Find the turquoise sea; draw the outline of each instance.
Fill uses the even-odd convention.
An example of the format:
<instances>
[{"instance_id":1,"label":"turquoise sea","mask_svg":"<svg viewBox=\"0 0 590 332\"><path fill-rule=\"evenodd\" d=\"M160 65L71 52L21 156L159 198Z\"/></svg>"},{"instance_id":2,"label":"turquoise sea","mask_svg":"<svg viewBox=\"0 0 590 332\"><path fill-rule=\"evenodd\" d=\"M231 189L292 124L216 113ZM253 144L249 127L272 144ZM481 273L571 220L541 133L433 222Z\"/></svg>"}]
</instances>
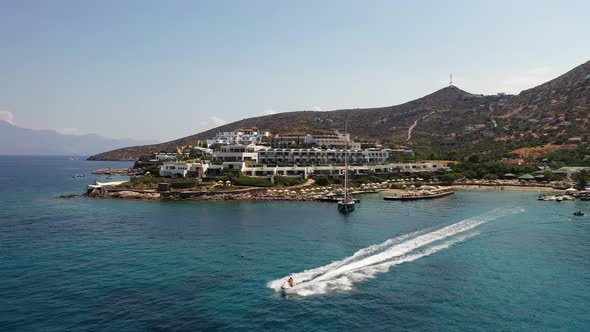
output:
<instances>
[{"instance_id":1,"label":"turquoise sea","mask_svg":"<svg viewBox=\"0 0 590 332\"><path fill-rule=\"evenodd\" d=\"M83 192L94 177L72 178L72 174L90 173L93 168L128 167L130 163L72 160L68 157L0 157L0 330L5 331L237 331L395 331L399 330L432 331L541 331L548 330L589 331L590 323L590 202L538 202L536 191L459 190L456 195L432 201L402 202L383 201L379 195L362 196L356 212L342 216L331 203L255 202L156 202L86 199L57 199L57 195ZM299 284L293 294L285 296L275 289L291 274ZM587 212L585 218L571 215L577 208Z\"/></svg>"}]
</instances>

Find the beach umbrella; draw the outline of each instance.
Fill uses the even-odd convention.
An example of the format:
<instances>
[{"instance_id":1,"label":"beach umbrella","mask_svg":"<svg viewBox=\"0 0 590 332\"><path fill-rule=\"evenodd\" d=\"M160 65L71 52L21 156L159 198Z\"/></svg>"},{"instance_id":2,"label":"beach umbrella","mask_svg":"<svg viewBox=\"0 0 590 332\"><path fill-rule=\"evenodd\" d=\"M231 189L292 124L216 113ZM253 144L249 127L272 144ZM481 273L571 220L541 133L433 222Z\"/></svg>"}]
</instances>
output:
<instances>
[{"instance_id":1,"label":"beach umbrella","mask_svg":"<svg viewBox=\"0 0 590 332\"><path fill-rule=\"evenodd\" d=\"M506 173L505 175L504 173L504 178L515 178L516 176L515 174L511 173Z\"/></svg>"},{"instance_id":2,"label":"beach umbrella","mask_svg":"<svg viewBox=\"0 0 590 332\"><path fill-rule=\"evenodd\" d=\"M577 192L577 189L571 187L565 190L567 192Z\"/></svg>"},{"instance_id":3,"label":"beach umbrella","mask_svg":"<svg viewBox=\"0 0 590 332\"><path fill-rule=\"evenodd\" d=\"M518 179L523 180L533 180L534 178L535 177L530 174L525 174L519 177L518 178Z\"/></svg>"}]
</instances>

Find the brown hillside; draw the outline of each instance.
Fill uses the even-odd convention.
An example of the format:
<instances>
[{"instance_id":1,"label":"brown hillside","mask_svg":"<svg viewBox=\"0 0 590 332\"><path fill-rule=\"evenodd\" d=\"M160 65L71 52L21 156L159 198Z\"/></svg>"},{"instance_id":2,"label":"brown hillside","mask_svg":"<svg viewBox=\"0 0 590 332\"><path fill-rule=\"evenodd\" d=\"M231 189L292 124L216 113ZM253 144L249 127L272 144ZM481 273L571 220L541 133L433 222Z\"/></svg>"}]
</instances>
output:
<instances>
[{"instance_id":1,"label":"brown hillside","mask_svg":"<svg viewBox=\"0 0 590 332\"><path fill-rule=\"evenodd\" d=\"M570 137L590 135L590 61L555 79L536 87L522 92L518 95L488 96L471 94L453 86L446 87L426 96L397 106L363 109L348 109L318 112L310 111L291 112L244 119L197 134L162 144L125 148L95 155L91 160L130 160L162 150L173 150L178 146L195 144L199 140L210 138L220 131L229 131L245 127L254 127L275 132L325 131L343 128L345 119L350 121L349 131L353 137L409 146L417 150L443 152L452 150L497 153L508 152L519 148L545 145L549 143L562 144Z\"/></svg>"}]
</instances>

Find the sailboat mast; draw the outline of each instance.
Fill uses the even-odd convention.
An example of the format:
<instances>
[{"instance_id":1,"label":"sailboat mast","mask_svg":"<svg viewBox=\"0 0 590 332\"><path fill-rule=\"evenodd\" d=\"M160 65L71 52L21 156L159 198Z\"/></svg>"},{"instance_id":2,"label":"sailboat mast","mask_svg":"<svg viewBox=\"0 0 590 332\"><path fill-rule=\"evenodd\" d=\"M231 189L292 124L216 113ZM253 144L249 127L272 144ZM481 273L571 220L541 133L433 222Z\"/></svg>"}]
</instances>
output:
<instances>
[{"instance_id":1,"label":"sailboat mast","mask_svg":"<svg viewBox=\"0 0 590 332\"><path fill-rule=\"evenodd\" d=\"M348 192L347 188L348 180L348 147L347 120L345 120L345 175L344 194L345 201L348 197Z\"/></svg>"}]
</instances>

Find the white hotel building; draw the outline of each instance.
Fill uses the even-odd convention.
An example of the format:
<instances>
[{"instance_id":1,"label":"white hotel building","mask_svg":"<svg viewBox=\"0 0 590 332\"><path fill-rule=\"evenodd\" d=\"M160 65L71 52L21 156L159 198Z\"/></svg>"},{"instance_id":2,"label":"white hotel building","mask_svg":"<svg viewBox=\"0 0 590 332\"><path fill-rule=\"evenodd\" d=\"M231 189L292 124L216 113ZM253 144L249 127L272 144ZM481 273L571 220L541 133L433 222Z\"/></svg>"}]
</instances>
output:
<instances>
[{"instance_id":1,"label":"white hotel building","mask_svg":"<svg viewBox=\"0 0 590 332\"><path fill-rule=\"evenodd\" d=\"M229 144L252 143L257 143L262 142L263 138L270 136L270 132L259 132L257 128L252 128L248 129L240 129L235 131L225 132L217 132L215 139L206 141L208 144L212 144L216 143L223 144Z\"/></svg>"},{"instance_id":2,"label":"white hotel building","mask_svg":"<svg viewBox=\"0 0 590 332\"><path fill-rule=\"evenodd\" d=\"M286 176L305 178L312 176L344 176L345 167L341 165L309 166L270 166L250 167L244 162L225 162L221 165L210 165L197 163L193 164L187 163L167 163L161 166L160 171L161 176L181 177L192 176L198 177L222 175L222 170L231 170L238 171L247 176L257 177ZM381 175L401 172L406 173L434 172L438 170L449 170L448 165L438 162L420 162L416 163L395 163L380 165L349 166L349 172L355 175Z\"/></svg>"},{"instance_id":3,"label":"white hotel building","mask_svg":"<svg viewBox=\"0 0 590 332\"><path fill-rule=\"evenodd\" d=\"M258 155L259 151L263 150L268 149L268 147L255 145L244 145L237 144L233 145L227 145L221 146L221 151L217 151L212 153L212 161L236 162L240 162L249 161L258 162Z\"/></svg>"},{"instance_id":4,"label":"white hotel building","mask_svg":"<svg viewBox=\"0 0 590 332\"><path fill-rule=\"evenodd\" d=\"M317 148L305 149L273 149L265 146L233 144L235 145L229 145L221 146L221 151L212 152L212 161L235 162L249 161L269 165L314 165L344 164L345 154L345 150L339 149L321 149ZM373 149L362 149L348 150L349 163L358 165L367 164L380 164L387 163L394 152L413 153L409 150Z\"/></svg>"},{"instance_id":5,"label":"white hotel building","mask_svg":"<svg viewBox=\"0 0 590 332\"><path fill-rule=\"evenodd\" d=\"M159 176L169 177L176 178L182 177L183 178L188 176L197 178L201 178L206 175L209 165L210 164L204 163L164 162L160 167Z\"/></svg>"},{"instance_id":6,"label":"white hotel building","mask_svg":"<svg viewBox=\"0 0 590 332\"><path fill-rule=\"evenodd\" d=\"M262 164L282 164L291 165L302 164L306 165L319 164L344 164L346 151L338 149L327 149L327 150L312 148L314 149L272 149L260 150L258 153L258 162ZM387 162L390 155L388 150L368 149L364 150L348 150L349 163L353 164L378 164Z\"/></svg>"}]
</instances>

